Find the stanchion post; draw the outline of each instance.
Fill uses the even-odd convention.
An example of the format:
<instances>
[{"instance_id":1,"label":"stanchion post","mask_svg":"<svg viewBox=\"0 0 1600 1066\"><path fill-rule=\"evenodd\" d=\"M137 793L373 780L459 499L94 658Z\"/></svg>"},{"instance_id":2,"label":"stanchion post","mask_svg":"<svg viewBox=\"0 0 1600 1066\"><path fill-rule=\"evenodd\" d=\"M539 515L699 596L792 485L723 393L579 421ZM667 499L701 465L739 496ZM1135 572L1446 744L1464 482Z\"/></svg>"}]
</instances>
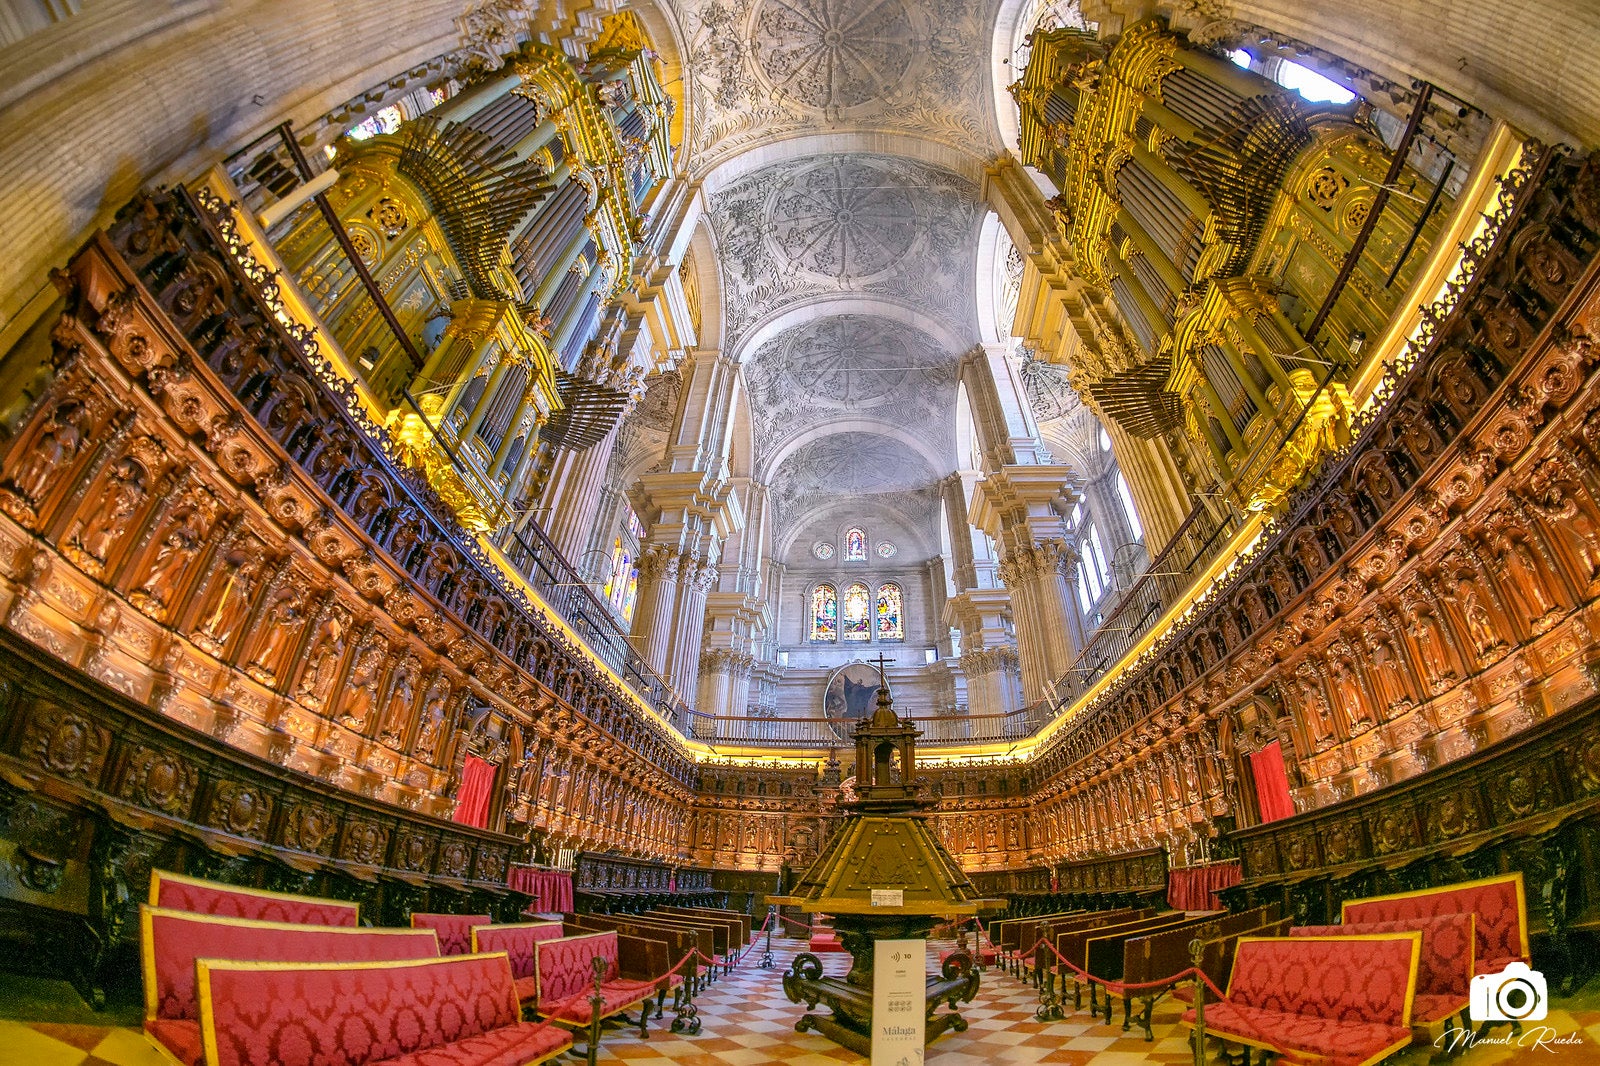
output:
<instances>
[{"instance_id":1,"label":"stanchion post","mask_svg":"<svg viewBox=\"0 0 1600 1066\"><path fill-rule=\"evenodd\" d=\"M1195 938L1189 945L1192 964L1195 970L1195 997L1194 1004L1196 1019L1192 1032L1194 1066L1208 1066L1205 1047L1205 1000L1206 986L1201 966L1204 950L1204 941Z\"/></svg>"},{"instance_id":2,"label":"stanchion post","mask_svg":"<svg viewBox=\"0 0 1600 1066\"><path fill-rule=\"evenodd\" d=\"M693 1001L694 987L693 982L685 981L683 987L684 993L675 1010L675 1017L670 1027L672 1033L695 1035L700 1031L701 1023ZM699 964L698 959L693 966L698 969Z\"/></svg>"},{"instance_id":3,"label":"stanchion post","mask_svg":"<svg viewBox=\"0 0 1600 1066\"><path fill-rule=\"evenodd\" d=\"M766 933L765 946L760 964L761 968L770 968L773 964L772 943L773 927L778 919L778 909L776 904L769 904L769 908L766 926Z\"/></svg>"},{"instance_id":4,"label":"stanchion post","mask_svg":"<svg viewBox=\"0 0 1600 1066\"><path fill-rule=\"evenodd\" d=\"M597 1066L597 1059L601 1028L601 1014L605 1001L601 988L602 982L607 969L607 961L602 957L597 956L590 961L593 972L593 992L589 998L591 1014L586 1055L588 1066Z\"/></svg>"}]
</instances>

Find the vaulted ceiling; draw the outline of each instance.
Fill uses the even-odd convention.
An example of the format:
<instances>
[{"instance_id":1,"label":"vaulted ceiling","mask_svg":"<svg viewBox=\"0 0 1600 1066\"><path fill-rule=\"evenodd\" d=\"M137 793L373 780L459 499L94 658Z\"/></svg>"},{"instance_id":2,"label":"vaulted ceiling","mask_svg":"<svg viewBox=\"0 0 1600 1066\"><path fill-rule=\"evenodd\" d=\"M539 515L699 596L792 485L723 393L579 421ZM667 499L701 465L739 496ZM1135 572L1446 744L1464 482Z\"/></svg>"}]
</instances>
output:
<instances>
[{"instance_id":1,"label":"vaulted ceiling","mask_svg":"<svg viewBox=\"0 0 1600 1066\"><path fill-rule=\"evenodd\" d=\"M977 340L976 280L978 236L986 209L976 178L1002 147L994 116L990 60L997 0L682 0L677 5L699 103L690 126L691 154L707 192L707 218L720 270L723 347L740 358L751 403L755 473L774 493L774 544L800 561L810 552L810 526L849 513L937 552L937 480L955 468L954 416L959 359Z\"/></svg>"}]
</instances>

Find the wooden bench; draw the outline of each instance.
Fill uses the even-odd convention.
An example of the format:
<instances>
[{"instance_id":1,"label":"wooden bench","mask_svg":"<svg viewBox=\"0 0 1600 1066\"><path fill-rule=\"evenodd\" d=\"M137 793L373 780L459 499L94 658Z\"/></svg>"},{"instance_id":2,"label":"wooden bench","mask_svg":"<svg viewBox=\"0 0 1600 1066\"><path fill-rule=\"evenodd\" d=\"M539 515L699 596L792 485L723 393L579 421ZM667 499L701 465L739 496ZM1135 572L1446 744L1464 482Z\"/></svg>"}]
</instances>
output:
<instances>
[{"instance_id":1,"label":"wooden bench","mask_svg":"<svg viewBox=\"0 0 1600 1066\"><path fill-rule=\"evenodd\" d=\"M1290 930L1291 937L1307 936L1316 937L1381 934L1416 931L1421 935L1416 986L1411 1019L1416 1042L1431 1045L1437 1034L1432 1031L1436 1025L1442 1030L1446 1020L1467 1010L1470 1002L1470 983L1474 973L1476 916L1472 914L1451 914L1428 918L1413 918L1387 922L1367 922L1336 926L1296 927ZM1461 1028L1467 1028L1463 1017Z\"/></svg>"},{"instance_id":2,"label":"wooden bench","mask_svg":"<svg viewBox=\"0 0 1600 1066\"><path fill-rule=\"evenodd\" d=\"M512 970L514 986L520 1003L526 1007L537 1002L538 991L535 958L537 945L540 941L559 938L565 934L561 922L539 922L492 924L486 922L470 927L468 934L468 949L473 954L503 952L507 954Z\"/></svg>"},{"instance_id":3,"label":"wooden bench","mask_svg":"<svg viewBox=\"0 0 1600 1066\"><path fill-rule=\"evenodd\" d=\"M535 946L538 1012L563 1026L587 1030L587 1055L589 1066L595 1066L603 1021L619 1016L627 1023L626 1010L640 1006L639 1030L641 1038L648 1039L646 1002L656 993L653 979L624 976L620 963L620 951L624 943L635 940L612 931L581 934L539 941ZM599 998L598 1010L590 1000L591 993Z\"/></svg>"},{"instance_id":4,"label":"wooden bench","mask_svg":"<svg viewBox=\"0 0 1600 1066\"><path fill-rule=\"evenodd\" d=\"M632 933L628 928L617 927L618 931L632 935L648 935L649 930L658 930L682 939L672 949L674 958L682 958L684 953L691 950L697 951L704 959L697 957L690 961L683 974L697 993L713 975L713 966L716 955L714 930L708 925L697 924L691 919L672 919L647 915L628 915L618 919L640 930ZM579 916L586 919L605 919L617 916ZM600 929L609 927L601 924Z\"/></svg>"},{"instance_id":5,"label":"wooden bench","mask_svg":"<svg viewBox=\"0 0 1600 1066\"><path fill-rule=\"evenodd\" d=\"M1203 918L1197 924L1175 927L1127 938L1124 943L1121 981L1128 985L1144 984L1186 971L1193 965L1191 947L1195 941L1205 942L1221 937L1253 933L1268 921L1278 921L1278 904L1270 904L1236 914ZM1154 988L1146 990L1127 990L1123 993L1125 1010L1124 1031L1128 1028L1132 1000L1139 999L1143 1004L1140 1018L1146 1041L1153 1040L1151 1021L1154 1005L1170 988ZM1226 970L1220 970L1213 979L1219 983L1225 979Z\"/></svg>"},{"instance_id":6,"label":"wooden bench","mask_svg":"<svg viewBox=\"0 0 1600 1066\"><path fill-rule=\"evenodd\" d=\"M702 964L697 960L697 966L704 965L699 980L700 988L717 979L719 970L718 960L725 951L729 936L727 925L705 919L682 915L648 912L641 915L629 916L633 918L666 925L670 927L690 929L696 933L699 949L709 961Z\"/></svg>"},{"instance_id":7,"label":"wooden bench","mask_svg":"<svg viewBox=\"0 0 1600 1066\"><path fill-rule=\"evenodd\" d=\"M558 1026L522 1022L506 955L490 954L391 962L305 963L199 959L196 965L206 1066L278 1066L291 1063L337 1063L343 1066L410 1066L447 1062L454 1066L530 1065L544 1061L573 1046L570 1034Z\"/></svg>"},{"instance_id":8,"label":"wooden bench","mask_svg":"<svg viewBox=\"0 0 1600 1066\"><path fill-rule=\"evenodd\" d=\"M751 923L749 917L736 912L708 908L662 907L659 911L668 916L674 915L724 923L728 928L728 945L723 968L725 972L731 972L740 951L749 942L751 934Z\"/></svg>"},{"instance_id":9,"label":"wooden bench","mask_svg":"<svg viewBox=\"0 0 1600 1066\"><path fill-rule=\"evenodd\" d=\"M679 960L688 958L681 973L662 977L658 983L655 1017L659 1020L663 1015L666 994L671 990L674 994L674 1010L681 1000L683 982L694 980L698 961L692 955L698 948L702 934L690 929L634 920L632 917L580 915L563 923L567 929L577 933L613 930L622 935L661 942L665 945L669 969ZM710 940L708 933L704 938Z\"/></svg>"},{"instance_id":10,"label":"wooden bench","mask_svg":"<svg viewBox=\"0 0 1600 1066\"><path fill-rule=\"evenodd\" d=\"M1473 914L1475 918L1474 973L1497 973L1514 960L1531 964L1523 873L1517 873L1416 891L1345 901L1341 909L1341 925L1425 918L1448 914Z\"/></svg>"},{"instance_id":11,"label":"wooden bench","mask_svg":"<svg viewBox=\"0 0 1600 1066\"><path fill-rule=\"evenodd\" d=\"M744 912L723 908L699 907L680 907L666 906L660 909L670 912L697 914L731 920L739 923L741 931L738 945L743 946L749 944L754 926L751 916Z\"/></svg>"},{"instance_id":12,"label":"wooden bench","mask_svg":"<svg viewBox=\"0 0 1600 1066\"><path fill-rule=\"evenodd\" d=\"M295 962L356 962L435 958L439 955L436 936L429 930L375 929L250 920L140 905L140 949L145 1001L144 1030L148 1039L187 1066L195 1066L203 1059L199 1005L195 982L195 960L201 958Z\"/></svg>"},{"instance_id":13,"label":"wooden bench","mask_svg":"<svg viewBox=\"0 0 1600 1066\"><path fill-rule=\"evenodd\" d=\"M1101 912L1087 912L1075 917L1052 920L1040 926L1031 943L1038 939L1054 944L1061 934L1088 929L1100 928L1153 916L1155 912L1154 907L1136 910L1124 909ZM1055 978L1059 968L1056 954L1046 944L1039 944L1031 957L1023 959L1022 976L1025 980L1031 976L1037 986L1045 979L1049 982L1048 988L1054 992Z\"/></svg>"},{"instance_id":14,"label":"wooden bench","mask_svg":"<svg viewBox=\"0 0 1600 1066\"><path fill-rule=\"evenodd\" d=\"M1014 976L1019 972L1017 955L1033 941L1022 942L1020 928L1021 923L1058 919L1064 920L1086 913L1080 909L1043 915L1002 919L989 923L989 937L1000 953L1002 962Z\"/></svg>"},{"instance_id":15,"label":"wooden bench","mask_svg":"<svg viewBox=\"0 0 1600 1066\"><path fill-rule=\"evenodd\" d=\"M713 957L721 962L716 969L723 973L731 972L733 962L742 943L742 926L736 920L703 912L690 912L682 909L662 908L646 914L665 920L692 921L700 925L711 927L714 931L717 953Z\"/></svg>"},{"instance_id":16,"label":"wooden bench","mask_svg":"<svg viewBox=\"0 0 1600 1066\"><path fill-rule=\"evenodd\" d=\"M1163 973L1152 973L1147 977L1132 978L1126 970L1130 945L1141 942L1154 935L1195 937L1196 932L1216 920L1214 914L1193 915L1188 912L1172 912L1186 916L1176 921L1156 924L1155 930L1137 928L1109 931L1088 939L1084 951L1084 967L1091 976L1115 983L1137 983L1166 976L1187 968L1187 962ZM1111 1025L1116 997L1110 988L1106 986L1104 998L1105 1022ZM1123 1030L1130 1028L1132 1012L1132 996L1124 992L1122 997L1124 1008ZM1263 912L1257 912L1246 926L1258 924L1268 916ZM1091 1004L1096 1002L1092 993Z\"/></svg>"},{"instance_id":17,"label":"wooden bench","mask_svg":"<svg viewBox=\"0 0 1600 1066\"><path fill-rule=\"evenodd\" d=\"M1285 1049L1298 1055L1322 1057L1367 1066L1410 1044L1412 1003L1416 982L1421 933L1339 937L1239 938L1225 1001L1204 1001L1203 1034L1247 1048ZM1193 1007L1183 1015L1183 1022L1195 1026L1198 1013Z\"/></svg>"},{"instance_id":18,"label":"wooden bench","mask_svg":"<svg viewBox=\"0 0 1600 1066\"><path fill-rule=\"evenodd\" d=\"M1083 978L1067 963L1088 971L1088 949L1091 941L1104 937L1146 933L1185 923L1189 920L1186 911L1171 911L1103 926L1092 926L1056 935L1057 970L1065 980L1072 980L1074 995L1074 1009L1081 1009L1081 991L1086 983L1090 991L1090 1014L1098 1014L1098 985ZM1119 954L1122 941L1117 939L1116 944ZM1106 998L1109 1002L1112 998L1108 992Z\"/></svg>"},{"instance_id":19,"label":"wooden bench","mask_svg":"<svg viewBox=\"0 0 1600 1066\"><path fill-rule=\"evenodd\" d=\"M1040 944L1031 955L1022 954L1028 946L1041 939L1052 941L1060 932L1113 924L1119 921L1154 914L1154 908L1132 909L1120 908L1106 911L1084 912L1068 917L1022 921L1017 928L1024 942L1017 950L1016 957L1021 961L1018 976L1039 986L1046 976L1053 980L1056 957L1046 945Z\"/></svg>"},{"instance_id":20,"label":"wooden bench","mask_svg":"<svg viewBox=\"0 0 1600 1066\"><path fill-rule=\"evenodd\" d=\"M409 921L412 928L433 930L439 938L440 954L445 956L467 954L475 950L472 945L472 927L490 925L495 920L488 914L466 915L423 913L413 912Z\"/></svg>"},{"instance_id":21,"label":"wooden bench","mask_svg":"<svg viewBox=\"0 0 1600 1066\"><path fill-rule=\"evenodd\" d=\"M257 920L332 926L355 926L359 924L359 904L314 897L246 888L157 870L152 870L148 901L150 905L169 909Z\"/></svg>"}]
</instances>

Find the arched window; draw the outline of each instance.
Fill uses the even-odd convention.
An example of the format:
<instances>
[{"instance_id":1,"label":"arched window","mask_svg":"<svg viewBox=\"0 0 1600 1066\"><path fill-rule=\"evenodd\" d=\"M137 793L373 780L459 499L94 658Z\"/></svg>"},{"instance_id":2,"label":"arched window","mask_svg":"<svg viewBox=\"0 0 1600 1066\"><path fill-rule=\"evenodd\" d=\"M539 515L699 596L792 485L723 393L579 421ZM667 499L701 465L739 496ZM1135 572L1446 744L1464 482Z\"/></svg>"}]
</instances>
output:
<instances>
[{"instance_id":1,"label":"arched window","mask_svg":"<svg viewBox=\"0 0 1600 1066\"><path fill-rule=\"evenodd\" d=\"M903 597L901 587L896 583L890 582L879 586L876 601L877 636L881 640L904 640L903 607Z\"/></svg>"},{"instance_id":2,"label":"arched window","mask_svg":"<svg viewBox=\"0 0 1600 1066\"><path fill-rule=\"evenodd\" d=\"M849 586L844 593L842 624L843 640L848 641L861 642L870 640L869 614L870 600L870 592L865 584L858 582Z\"/></svg>"},{"instance_id":3,"label":"arched window","mask_svg":"<svg viewBox=\"0 0 1600 1066\"><path fill-rule=\"evenodd\" d=\"M1130 529L1135 539L1142 540L1144 535L1130 489L1123 474L1119 470L1116 477L1116 488Z\"/></svg>"},{"instance_id":4,"label":"arched window","mask_svg":"<svg viewBox=\"0 0 1600 1066\"><path fill-rule=\"evenodd\" d=\"M820 642L833 642L837 640L838 622L838 605L836 589L831 585L821 584L814 589L811 600L811 617L810 640Z\"/></svg>"},{"instance_id":5,"label":"arched window","mask_svg":"<svg viewBox=\"0 0 1600 1066\"><path fill-rule=\"evenodd\" d=\"M844 561L865 561L867 557L867 540L863 529L853 528L845 532Z\"/></svg>"},{"instance_id":6,"label":"arched window","mask_svg":"<svg viewBox=\"0 0 1600 1066\"><path fill-rule=\"evenodd\" d=\"M636 593L638 571L631 553L626 548L622 537L618 536L614 541L611 570L604 588L604 595L623 616L625 620L631 621L634 594Z\"/></svg>"}]
</instances>

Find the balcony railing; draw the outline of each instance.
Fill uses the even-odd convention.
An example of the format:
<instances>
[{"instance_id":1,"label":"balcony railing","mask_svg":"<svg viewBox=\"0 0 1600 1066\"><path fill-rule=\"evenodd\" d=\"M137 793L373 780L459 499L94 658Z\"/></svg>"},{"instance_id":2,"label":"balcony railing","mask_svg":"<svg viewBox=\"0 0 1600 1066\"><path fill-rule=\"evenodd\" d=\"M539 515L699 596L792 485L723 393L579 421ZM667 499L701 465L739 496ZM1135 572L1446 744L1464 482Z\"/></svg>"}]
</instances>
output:
<instances>
[{"instance_id":1,"label":"balcony railing","mask_svg":"<svg viewBox=\"0 0 1600 1066\"><path fill-rule=\"evenodd\" d=\"M1055 682L1055 696L1060 706L1067 707L1106 674L1153 627L1171 605L1183 595L1198 574L1222 552L1241 523L1240 515L1230 508L1221 510L1221 516L1203 499L1194 508L1165 547L1121 598L1093 634L1067 674Z\"/></svg>"},{"instance_id":2,"label":"balcony railing","mask_svg":"<svg viewBox=\"0 0 1600 1066\"><path fill-rule=\"evenodd\" d=\"M816 750L846 747L853 743L851 733L860 720L847 718L714 716L686 709L677 722L687 738L710 745L780 747ZM920 743L931 745L994 744L1022 741L1032 735L1047 722L1053 713L1046 704L1005 714L949 714L915 717L907 719L922 733Z\"/></svg>"}]
</instances>

